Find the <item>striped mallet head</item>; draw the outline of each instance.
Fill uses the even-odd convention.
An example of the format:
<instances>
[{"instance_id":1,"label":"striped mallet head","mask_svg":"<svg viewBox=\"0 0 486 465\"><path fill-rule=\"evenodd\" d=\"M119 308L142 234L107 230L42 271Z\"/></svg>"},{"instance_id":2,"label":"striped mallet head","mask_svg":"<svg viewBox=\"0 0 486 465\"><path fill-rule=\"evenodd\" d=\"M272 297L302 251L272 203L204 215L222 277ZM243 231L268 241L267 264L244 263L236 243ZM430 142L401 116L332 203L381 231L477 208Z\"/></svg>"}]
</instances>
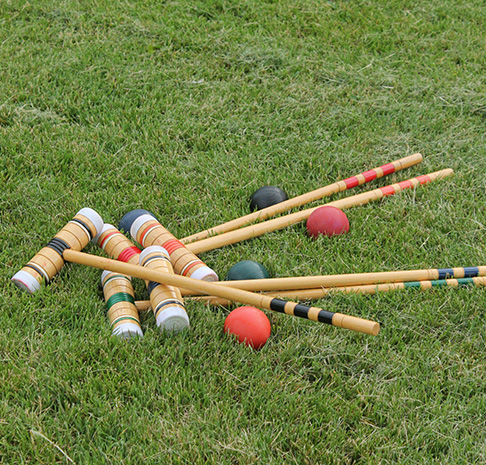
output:
<instances>
[{"instance_id":1,"label":"striped mallet head","mask_svg":"<svg viewBox=\"0 0 486 465\"><path fill-rule=\"evenodd\" d=\"M105 224L102 229L101 233L95 239L98 245L105 251L107 255L117 260L130 264L139 265L141 250L132 243L130 239L129 239L112 225L110 224ZM174 273L171 263L169 272ZM181 289L181 294L189 291ZM146 285L149 286L149 281L146 281Z\"/></svg>"},{"instance_id":2,"label":"striped mallet head","mask_svg":"<svg viewBox=\"0 0 486 465\"><path fill-rule=\"evenodd\" d=\"M82 208L54 237L47 245L43 248L19 271L12 278L12 282L21 289L31 293L39 290L43 282L48 283L61 269L64 264L63 254L64 250L69 249L77 251L81 251L99 232L103 225L103 220L97 212L90 208Z\"/></svg>"},{"instance_id":3,"label":"striped mallet head","mask_svg":"<svg viewBox=\"0 0 486 465\"><path fill-rule=\"evenodd\" d=\"M139 263L139 258L141 250L137 247L123 234L113 225L105 223L99 234L95 239L96 243L105 251L107 255L117 260L138 265Z\"/></svg>"},{"instance_id":4,"label":"striped mallet head","mask_svg":"<svg viewBox=\"0 0 486 465\"><path fill-rule=\"evenodd\" d=\"M111 326L113 335L123 338L129 338L143 335L140 324L139 315L138 311L135 305L134 292L130 277L125 275L108 271L103 271L101 281L106 304L106 308Z\"/></svg>"},{"instance_id":5,"label":"striped mallet head","mask_svg":"<svg viewBox=\"0 0 486 465\"><path fill-rule=\"evenodd\" d=\"M158 283L153 281L149 281L147 287L150 297L151 306L155 316L157 325L162 331L175 332L181 331L189 326L189 319L185 309L180 291L177 287ZM163 247L157 246L150 246L142 251L140 255L140 265L152 270L173 274L173 271L168 252Z\"/></svg>"},{"instance_id":6,"label":"striped mallet head","mask_svg":"<svg viewBox=\"0 0 486 465\"><path fill-rule=\"evenodd\" d=\"M157 325L163 330L174 332L182 330L189 325L189 319L185 310L180 290L172 286L166 286L160 285L151 281L145 281L149 294ZM128 263L139 265L142 254L142 251L137 247L124 235L111 224L105 224L96 239L99 246L110 256L117 260ZM143 256L147 256L150 251L154 252L151 257L146 258L147 267L166 272L173 273L173 269L167 251L161 247L157 246L152 246L145 252Z\"/></svg>"},{"instance_id":7,"label":"striped mallet head","mask_svg":"<svg viewBox=\"0 0 486 465\"><path fill-rule=\"evenodd\" d=\"M216 273L191 252L164 227L160 224L154 216L145 212L137 216L131 215L130 233L133 239L143 247L147 247L157 245L162 247L167 250L175 273L187 277L210 282L217 281L218 277ZM129 212L126 216L133 212Z\"/></svg>"}]
</instances>

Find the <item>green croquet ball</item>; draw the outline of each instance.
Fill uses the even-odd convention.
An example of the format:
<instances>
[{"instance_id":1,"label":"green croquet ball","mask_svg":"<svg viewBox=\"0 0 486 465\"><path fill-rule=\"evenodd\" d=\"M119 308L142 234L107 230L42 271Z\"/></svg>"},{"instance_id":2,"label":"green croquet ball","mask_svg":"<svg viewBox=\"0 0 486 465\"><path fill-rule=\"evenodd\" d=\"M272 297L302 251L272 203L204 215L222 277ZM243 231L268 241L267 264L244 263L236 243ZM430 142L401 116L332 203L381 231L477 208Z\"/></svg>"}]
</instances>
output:
<instances>
[{"instance_id":1,"label":"green croquet ball","mask_svg":"<svg viewBox=\"0 0 486 465\"><path fill-rule=\"evenodd\" d=\"M231 267L227 274L226 279L227 281L236 280L261 279L269 278L270 277L269 273L265 267L261 264L255 261L245 260L238 263Z\"/></svg>"},{"instance_id":2,"label":"green croquet ball","mask_svg":"<svg viewBox=\"0 0 486 465\"><path fill-rule=\"evenodd\" d=\"M283 190L278 187L267 185L269 186L264 186L255 191L251 196L250 201L250 211L260 210L281 202L288 200L288 196Z\"/></svg>"}]
</instances>

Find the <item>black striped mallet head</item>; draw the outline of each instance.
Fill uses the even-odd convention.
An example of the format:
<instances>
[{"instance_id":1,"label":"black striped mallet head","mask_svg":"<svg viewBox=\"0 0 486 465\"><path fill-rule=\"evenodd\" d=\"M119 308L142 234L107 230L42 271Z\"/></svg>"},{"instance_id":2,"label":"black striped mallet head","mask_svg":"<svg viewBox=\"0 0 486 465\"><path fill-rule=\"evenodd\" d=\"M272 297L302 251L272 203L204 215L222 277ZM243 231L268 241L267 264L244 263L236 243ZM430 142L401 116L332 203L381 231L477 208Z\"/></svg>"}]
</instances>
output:
<instances>
[{"instance_id":1,"label":"black striped mallet head","mask_svg":"<svg viewBox=\"0 0 486 465\"><path fill-rule=\"evenodd\" d=\"M82 208L66 226L60 230L48 244L43 248L19 271L12 278L12 282L19 288L32 294L41 288L42 283L49 283L52 278L59 272L64 264L63 253L66 249L71 249L76 251L80 251L100 232L103 225L103 221L101 217L97 212L90 208Z\"/></svg>"},{"instance_id":2,"label":"black striped mallet head","mask_svg":"<svg viewBox=\"0 0 486 465\"><path fill-rule=\"evenodd\" d=\"M151 304L156 320L157 326L162 330L170 332L178 332L183 330L189 326L189 319L185 309L180 291L177 287L161 284L150 280L147 285ZM140 265L155 270L173 274L173 271L168 252L163 247L157 246L150 246L143 250L140 255Z\"/></svg>"}]
</instances>

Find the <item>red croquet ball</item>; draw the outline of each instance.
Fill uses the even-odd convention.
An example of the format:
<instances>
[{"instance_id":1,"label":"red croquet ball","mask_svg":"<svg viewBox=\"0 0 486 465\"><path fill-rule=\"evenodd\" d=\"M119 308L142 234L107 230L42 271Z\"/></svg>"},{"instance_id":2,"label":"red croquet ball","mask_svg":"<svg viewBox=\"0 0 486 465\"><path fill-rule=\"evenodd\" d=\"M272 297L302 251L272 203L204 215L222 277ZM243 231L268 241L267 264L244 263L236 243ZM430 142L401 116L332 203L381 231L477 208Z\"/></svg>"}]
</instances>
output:
<instances>
[{"instance_id":1,"label":"red croquet ball","mask_svg":"<svg viewBox=\"0 0 486 465\"><path fill-rule=\"evenodd\" d=\"M330 236L347 233L349 230L349 222L347 217L343 211L333 206L322 206L313 211L309 217L306 224L309 237L317 238L319 234Z\"/></svg>"},{"instance_id":2,"label":"red croquet ball","mask_svg":"<svg viewBox=\"0 0 486 465\"><path fill-rule=\"evenodd\" d=\"M271 327L270 322L265 314L260 310L254 307L248 306L244 306L234 309L227 317L224 324L224 329L225 333L237 335L238 341L250 346L255 349L259 349L264 346L271 332Z\"/></svg>"}]
</instances>

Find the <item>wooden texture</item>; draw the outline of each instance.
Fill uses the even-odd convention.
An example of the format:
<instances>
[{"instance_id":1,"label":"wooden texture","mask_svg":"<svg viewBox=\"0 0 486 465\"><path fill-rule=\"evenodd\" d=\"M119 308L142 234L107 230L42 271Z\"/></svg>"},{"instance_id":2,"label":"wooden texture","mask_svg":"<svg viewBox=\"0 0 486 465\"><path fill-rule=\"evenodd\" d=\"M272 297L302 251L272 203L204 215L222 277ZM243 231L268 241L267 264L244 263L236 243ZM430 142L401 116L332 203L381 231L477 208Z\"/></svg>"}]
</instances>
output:
<instances>
[{"instance_id":1,"label":"wooden texture","mask_svg":"<svg viewBox=\"0 0 486 465\"><path fill-rule=\"evenodd\" d=\"M430 269L426 269L364 273L328 275L295 277L275 278L248 280L222 281L214 284L221 287L231 287L255 292L260 291L278 291L346 287L360 285L373 285L385 283L441 280L456 278L454 279L470 278L486 276L486 266L481 266L477 267L465 267ZM191 291L186 290L183 294L188 295Z\"/></svg>"},{"instance_id":2,"label":"wooden texture","mask_svg":"<svg viewBox=\"0 0 486 465\"><path fill-rule=\"evenodd\" d=\"M103 284L103 293L108 307L107 310L109 320L113 331L124 323L129 322L135 324L140 328L140 323L138 310L134 303L134 291L129 277L115 273L108 273L105 277Z\"/></svg>"},{"instance_id":3,"label":"wooden texture","mask_svg":"<svg viewBox=\"0 0 486 465\"><path fill-rule=\"evenodd\" d=\"M97 240L97 244L111 257L118 260L138 265L139 263L140 250L124 235L113 226L101 233Z\"/></svg>"},{"instance_id":4,"label":"wooden texture","mask_svg":"<svg viewBox=\"0 0 486 465\"><path fill-rule=\"evenodd\" d=\"M61 254L54 248L56 240L62 241L73 250L82 250L97 233L96 227L88 218L78 212L72 220L67 223L54 237L47 246L43 247L28 263L22 270L28 273L36 279L39 283L48 282L60 271L64 264L64 261ZM89 228L89 232L80 224L75 220L79 220Z\"/></svg>"},{"instance_id":5,"label":"wooden texture","mask_svg":"<svg viewBox=\"0 0 486 465\"><path fill-rule=\"evenodd\" d=\"M180 275L190 277L198 270L203 267L208 268L197 256L188 249L154 218L147 220L139 229L134 240L138 242L144 248L155 245L164 247L169 253L174 272Z\"/></svg>"},{"instance_id":6,"label":"wooden texture","mask_svg":"<svg viewBox=\"0 0 486 465\"><path fill-rule=\"evenodd\" d=\"M456 288L469 286L478 287L482 287L486 286L486 277L475 277L471 278L443 279L443 280L399 282L390 283L347 286L328 288L304 289L298 289L287 291L278 291L266 292L264 295L282 298L289 298L301 300L314 300L323 298L336 293L356 293L373 295L379 292L386 292L407 289L417 289L422 291L440 287L451 287ZM214 296L200 296L187 296L185 300L192 300L206 303L212 305L228 306L235 303L233 301ZM151 304L149 300L142 300L134 302L139 311L146 311L151 309Z\"/></svg>"},{"instance_id":7,"label":"wooden texture","mask_svg":"<svg viewBox=\"0 0 486 465\"><path fill-rule=\"evenodd\" d=\"M168 307L179 307L185 311L183 300L179 289L174 286L163 284L152 285L148 282L147 286L150 293L150 300L152 308L156 317ZM148 269L173 274L174 272L168 255L162 254L162 252L157 251L147 254L140 264Z\"/></svg>"}]
</instances>

